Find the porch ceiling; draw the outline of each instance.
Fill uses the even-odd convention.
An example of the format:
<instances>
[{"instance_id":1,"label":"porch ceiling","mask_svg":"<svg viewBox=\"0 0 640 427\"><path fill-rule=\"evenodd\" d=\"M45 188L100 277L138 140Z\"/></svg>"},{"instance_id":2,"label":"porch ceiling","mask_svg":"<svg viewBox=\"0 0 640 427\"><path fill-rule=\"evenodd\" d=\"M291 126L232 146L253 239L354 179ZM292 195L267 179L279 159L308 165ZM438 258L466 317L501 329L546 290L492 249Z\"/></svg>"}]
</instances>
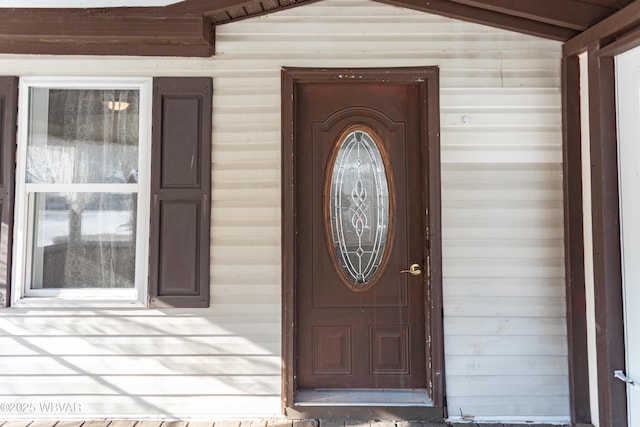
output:
<instances>
[{"instance_id":1,"label":"porch ceiling","mask_svg":"<svg viewBox=\"0 0 640 427\"><path fill-rule=\"evenodd\" d=\"M214 27L220 25L313 2L319 0L184 0L167 6L78 9L60 8L0 8L0 53L101 54L134 55L209 56L214 54ZM374 0L379 2L483 24L556 40L567 41L633 3L640 4L639 0Z\"/></svg>"},{"instance_id":2,"label":"porch ceiling","mask_svg":"<svg viewBox=\"0 0 640 427\"><path fill-rule=\"evenodd\" d=\"M560 34L576 34L588 28L634 1L631 0L464 0L375 0L380 2L434 13L475 20L482 20L489 24L494 23L498 25L514 18L514 28L521 24L525 28L541 23L541 35L547 30L549 38L561 38ZM183 13L202 14L210 19L216 25L267 13L317 0L224 0L220 1L210 0L185 0L169 6L167 10Z\"/></svg>"}]
</instances>

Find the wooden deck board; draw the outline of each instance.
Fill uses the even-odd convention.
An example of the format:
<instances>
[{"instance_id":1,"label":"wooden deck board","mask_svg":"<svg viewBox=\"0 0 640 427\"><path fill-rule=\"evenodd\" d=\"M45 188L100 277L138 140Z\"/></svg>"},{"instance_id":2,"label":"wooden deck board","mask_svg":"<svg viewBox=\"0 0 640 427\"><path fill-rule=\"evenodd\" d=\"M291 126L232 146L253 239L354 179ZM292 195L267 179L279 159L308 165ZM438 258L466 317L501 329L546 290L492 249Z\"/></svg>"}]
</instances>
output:
<instances>
[{"instance_id":1,"label":"wooden deck board","mask_svg":"<svg viewBox=\"0 0 640 427\"><path fill-rule=\"evenodd\" d=\"M63 420L65 421L60 421L56 423L55 427L81 427L85 421L79 420Z\"/></svg>"},{"instance_id":2,"label":"wooden deck board","mask_svg":"<svg viewBox=\"0 0 640 427\"><path fill-rule=\"evenodd\" d=\"M313 419L297 420L281 418L273 419L227 420L195 421L178 421L118 419L82 420L28 419L0 419L0 427L523 427L523 424L494 424L460 423L449 424L445 423L434 423L414 421L342 420L317 420ZM526 427L570 427L547 424L530 424Z\"/></svg>"},{"instance_id":3,"label":"wooden deck board","mask_svg":"<svg viewBox=\"0 0 640 427\"><path fill-rule=\"evenodd\" d=\"M187 421L166 421L161 424L161 427L187 427L188 423Z\"/></svg>"},{"instance_id":4,"label":"wooden deck board","mask_svg":"<svg viewBox=\"0 0 640 427\"><path fill-rule=\"evenodd\" d=\"M161 426L163 422L162 420L144 420L136 423L135 427L161 427Z\"/></svg>"},{"instance_id":5,"label":"wooden deck board","mask_svg":"<svg viewBox=\"0 0 640 427\"><path fill-rule=\"evenodd\" d=\"M10 421L6 421L3 425L3 427L27 427L31 420L8 420Z\"/></svg>"},{"instance_id":6,"label":"wooden deck board","mask_svg":"<svg viewBox=\"0 0 640 427\"><path fill-rule=\"evenodd\" d=\"M212 421L193 421L195 422L190 422L188 423L188 427L214 427L214 422Z\"/></svg>"},{"instance_id":7,"label":"wooden deck board","mask_svg":"<svg viewBox=\"0 0 640 427\"><path fill-rule=\"evenodd\" d=\"M134 427L137 422L136 420L112 420L109 425L108 427Z\"/></svg>"},{"instance_id":8,"label":"wooden deck board","mask_svg":"<svg viewBox=\"0 0 640 427\"><path fill-rule=\"evenodd\" d=\"M214 425L214 427L240 427L242 422L238 421L224 420L222 421L216 421Z\"/></svg>"},{"instance_id":9,"label":"wooden deck board","mask_svg":"<svg viewBox=\"0 0 640 427\"><path fill-rule=\"evenodd\" d=\"M36 420L32 421L29 425L29 427L54 427L58 421L59 420L48 419L50 420ZM86 422L85 425L87 424Z\"/></svg>"},{"instance_id":10,"label":"wooden deck board","mask_svg":"<svg viewBox=\"0 0 640 427\"><path fill-rule=\"evenodd\" d=\"M103 419L101 420L91 420L87 421L82 424L82 427L107 427L111 422L111 421L107 419ZM33 425L32 423L29 427L30 427L34 426Z\"/></svg>"}]
</instances>

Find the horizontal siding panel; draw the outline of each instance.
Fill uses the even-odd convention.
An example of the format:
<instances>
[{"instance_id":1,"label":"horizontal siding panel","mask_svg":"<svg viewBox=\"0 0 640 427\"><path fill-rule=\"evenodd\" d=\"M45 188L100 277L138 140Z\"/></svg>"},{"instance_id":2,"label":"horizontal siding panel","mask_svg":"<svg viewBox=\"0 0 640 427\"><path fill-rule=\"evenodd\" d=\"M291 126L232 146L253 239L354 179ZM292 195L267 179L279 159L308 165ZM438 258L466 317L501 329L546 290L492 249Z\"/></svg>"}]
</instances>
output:
<instances>
[{"instance_id":1,"label":"horizontal siding panel","mask_svg":"<svg viewBox=\"0 0 640 427\"><path fill-rule=\"evenodd\" d=\"M258 143L277 144L279 141L279 137L280 133L279 130L263 131L254 131L250 132L246 131L238 132L214 132L212 136L218 140L223 140L227 144L247 144ZM214 142L213 148L215 151L216 147Z\"/></svg>"},{"instance_id":2,"label":"horizontal siding panel","mask_svg":"<svg viewBox=\"0 0 640 427\"><path fill-rule=\"evenodd\" d=\"M246 297L247 294L258 297L268 297L272 300L281 298L281 287L279 283L273 283L259 282L259 284L238 286L233 284L218 284L217 289L219 296L234 296L241 300ZM277 327L281 326L280 324L274 325L265 324L265 327L269 329L271 334ZM273 301L274 304L280 301ZM261 298L260 301L266 301Z\"/></svg>"},{"instance_id":3,"label":"horizontal siding panel","mask_svg":"<svg viewBox=\"0 0 640 427\"><path fill-rule=\"evenodd\" d=\"M473 108L477 109L486 108L496 108L503 109L507 107L532 109L531 108L553 109L558 110L561 100L561 95L559 89L555 88L549 88L545 89L537 88L516 88L495 90L495 88L488 89L476 88L442 88L440 93L441 95L441 108L446 109L454 109L463 110L467 108ZM518 58L517 63L522 64L522 58Z\"/></svg>"},{"instance_id":4,"label":"horizontal siding panel","mask_svg":"<svg viewBox=\"0 0 640 427\"><path fill-rule=\"evenodd\" d=\"M263 130L267 132L279 131L279 127L277 125L279 118L279 110L275 109L271 110L263 109L261 113L252 113L253 118L252 123L246 123L246 121L238 117L238 114L219 114L214 121L213 125L218 133L223 133L239 125L246 125L245 130L255 130L253 129ZM214 143L213 149L215 153L216 146ZM260 88L252 88L254 91ZM252 114L248 112L245 114Z\"/></svg>"},{"instance_id":5,"label":"horizontal siding panel","mask_svg":"<svg viewBox=\"0 0 640 427\"><path fill-rule=\"evenodd\" d=\"M485 212L476 216L472 216L473 212L462 212L458 211L459 215L448 216L446 220L442 223L448 227L471 228L477 228L504 227L505 229L514 228L518 229L523 228L548 228L561 227L562 223L557 218L549 217L521 217L513 215L519 212L508 212L511 216L507 217L505 212L503 215L496 215L495 217L487 216ZM538 241L540 246L543 246L545 242ZM447 210L447 213L456 213L452 210ZM529 215L533 215L539 212L534 212Z\"/></svg>"},{"instance_id":6,"label":"horizontal siding panel","mask_svg":"<svg viewBox=\"0 0 640 427\"><path fill-rule=\"evenodd\" d=\"M542 240L558 239L558 234L563 231L561 226L556 227L552 227L535 229L531 228L527 229L511 229L498 227L490 228L471 228L467 227L451 228L444 228L442 233L444 240L455 239L479 239L528 240L538 238Z\"/></svg>"},{"instance_id":7,"label":"horizontal siding panel","mask_svg":"<svg viewBox=\"0 0 640 427\"><path fill-rule=\"evenodd\" d=\"M189 337L194 335L216 337L229 337L246 336L258 334L266 336L277 335L279 324L276 319L270 319L266 317L254 317L248 316L244 319L223 319L212 317L187 317L183 318L169 317L133 318L125 319L113 317L87 317L81 318L73 316L64 317L56 316L54 321L50 317L30 318L27 323L21 318L3 319L3 329L7 335L18 336L25 338L31 336L112 336L117 337L162 336ZM122 331L122 326L126 324L126 335Z\"/></svg>"},{"instance_id":8,"label":"horizontal siding panel","mask_svg":"<svg viewBox=\"0 0 640 427\"><path fill-rule=\"evenodd\" d=\"M549 417L554 416L564 418L569 411L569 399L566 395L556 396L525 396L515 397L504 393L488 397L472 397L466 396L462 397L448 396L448 400L449 408L456 408L456 414L461 414L462 417L472 421L474 417L502 417L507 419L511 416L521 416L520 422L535 422L536 415L522 416L522 414L540 414Z\"/></svg>"},{"instance_id":9,"label":"horizontal siding panel","mask_svg":"<svg viewBox=\"0 0 640 427\"><path fill-rule=\"evenodd\" d=\"M455 381L461 376L477 377L484 376L555 376L561 378L568 376L568 368L564 360L564 356L544 356L522 355L517 358L507 356L461 355L449 355L447 358L447 373L451 381Z\"/></svg>"},{"instance_id":10,"label":"horizontal siding panel","mask_svg":"<svg viewBox=\"0 0 640 427\"><path fill-rule=\"evenodd\" d=\"M243 295L239 295L234 293L222 292L218 292L214 303L218 304L239 303L246 304L249 308L251 303L279 303L281 300L281 296L272 293L268 294Z\"/></svg>"},{"instance_id":11,"label":"horizontal siding panel","mask_svg":"<svg viewBox=\"0 0 640 427\"><path fill-rule=\"evenodd\" d=\"M443 272L446 272L446 277L547 277L562 278L564 274L564 263L563 259L538 259L506 258L499 259L489 258L443 258Z\"/></svg>"},{"instance_id":12,"label":"horizontal siding panel","mask_svg":"<svg viewBox=\"0 0 640 427\"><path fill-rule=\"evenodd\" d=\"M219 58L225 61L217 62L212 66L221 73L221 77L240 77L233 74L237 70L246 72L252 65L258 73L273 73L273 64L287 58L295 66L304 65L315 58L317 63L324 64L331 62L339 64L354 59L369 65L391 60L404 59L414 66L417 60L436 62L440 68L454 74L455 77L461 76L465 70L470 76L485 75L495 75L505 81L516 76L518 72L527 77L549 77L560 73L552 67L561 56L554 53L550 54L544 50L504 51L499 49L479 50L474 51L454 48L449 45L447 50L435 49L429 44L420 43L412 46L410 42L393 49L377 49L378 43L371 43L369 49L345 51L338 49L329 56L324 52L303 49L310 44L297 39L289 52L270 52L268 46L255 39L255 51L243 53L222 52L218 54ZM535 61L535 65L526 68L527 61ZM225 91L238 89L238 85L224 89ZM521 88L528 88L528 86L513 86L512 89ZM543 86L544 90L558 86ZM486 88L487 86L468 86L478 88ZM494 87L509 87L505 85L498 85ZM446 86L451 89L458 86ZM463 55L465 62L460 62ZM409 32L407 36L414 37Z\"/></svg>"},{"instance_id":13,"label":"horizontal siding panel","mask_svg":"<svg viewBox=\"0 0 640 427\"><path fill-rule=\"evenodd\" d=\"M218 163L233 162L238 162L244 159L248 161L279 161L281 158L279 150L254 150L241 148L236 151L224 150L226 151L219 151L214 148L213 153L213 157ZM260 185L279 185L279 180L278 180L267 183L255 182L256 186L260 188Z\"/></svg>"},{"instance_id":14,"label":"horizontal siding panel","mask_svg":"<svg viewBox=\"0 0 640 427\"><path fill-rule=\"evenodd\" d=\"M403 50L414 51L427 42L431 51L446 50L451 48L452 43L464 43L464 48L473 51L499 51L503 52L541 49L539 41L526 41L519 37L495 37L483 40L474 34L451 35L427 34L413 33L411 41L406 40L406 33L394 34L378 34L373 36L366 34L362 35L363 28L358 35L360 25L350 23L334 24L327 28L323 28L323 33L305 34L297 33L298 43L294 46L288 43L281 43L291 37L291 34L278 35L254 34L260 37L261 55L282 53L293 54L301 53L307 55L314 52L323 52L331 48L334 54L357 51L396 52L400 42ZM224 45L217 51L221 56L229 52L235 55L240 55L244 52L249 53L255 52L257 46L246 44L246 35L242 34L237 36L221 36ZM412 44L416 45L415 49L410 49ZM347 40L344 35L349 35Z\"/></svg>"},{"instance_id":15,"label":"horizontal siding panel","mask_svg":"<svg viewBox=\"0 0 640 427\"><path fill-rule=\"evenodd\" d=\"M239 226L248 227L271 227L280 225L280 220L271 216L262 216L256 215L249 219L240 215L231 217L225 215L217 218L214 223L214 226L225 227L235 227ZM238 241L230 243L234 246L243 246L243 241ZM271 245L274 249L279 244L275 244ZM237 212L237 210L229 209L230 212ZM272 251L271 254L272 256L275 251Z\"/></svg>"},{"instance_id":16,"label":"horizontal siding panel","mask_svg":"<svg viewBox=\"0 0 640 427\"><path fill-rule=\"evenodd\" d=\"M476 37L509 39L514 37L514 35L485 26L475 25L461 25L453 20L442 20L429 15L421 16L406 14L399 15L392 13L381 14L382 9L378 9L376 14L369 14L365 6L359 5L350 10L341 5L344 16L336 16L335 9L323 16L322 11L322 6L316 6L316 18L320 19L324 16L325 22L305 22L302 18L309 18L308 12L303 11L299 14L289 12L271 15L269 20L254 20L246 23L240 22L219 26L217 34L224 42L236 40L245 37L282 37L293 34L311 37L315 34L331 34L331 31L345 35L361 36L365 34L371 34L371 23L379 23L384 24L384 29L372 34L373 37L406 33L417 34L428 34L463 38L470 35L475 35ZM397 22L403 24L400 32L393 28ZM282 27L277 24L286 25L286 30ZM327 29L326 21L331 23ZM369 10L374 13L374 7Z\"/></svg>"},{"instance_id":17,"label":"horizontal siding panel","mask_svg":"<svg viewBox=\"0 0 640 427\"><path fill-rule=\"evenodd\" d=\"M252 259L266 265L280 264L280 257L277 253L279 246L265 246L243 245L233 245L235 246L214 247L212 257L220 263L236 264L244 258ZM265 224L259 223L255 226L261 226Z\"/></svg>"},{"instance_id":18,"label":"horizontal siding panel","mask_svg":"<svg viewBox=\"0 0 640 427\"><path fill-rule=\"evenodd\" d=\"M7 383L11 381L11 377L23 375L39 376L66 375L83 376L151 375L156 376L208 375L239 376L248 377L255 376L280 376L281 362L279 355L231 355L167 356L134 356L112 355L86 356L61 356L54 359L46 356L20 357L2 357L3 362L0 366L0 377L5 379Z\"/></svg>"},{"instance_id":19,"label":"horizontal siding panel","mask_svg":"<svg viewBox=\"0 0 640 427\"><path fill-rule=\"evenodd\" d=\"M484 317L449 317L444 324L445 332L446 336L464 335L485 336L530 336L535 337L558 336L566 336L566 321L564 317L551 317L542 319L538 318L516 317L503 317L499 318L495 317L490 318Z\"/></svg>"},{"instance_id":20,"label":"horizontal siding panel","mask_svg":"<svg viewBox=\"0 0 640 427\"><path fill-rule=\"evenodd\" d=\"M526 186L533 184L538 184L546 186L548 188L562 188L559 181L562 171L559 164L519 164L515 165L503 164L490 164L469 164L465 165L447 164L443 165L441 170L443 184L447 187L464 184L468 186L476 185L495 186L515 186L519 184ZM488 209L493 206L485 206Z\"/></svg>"},{"instance_id":21,"label":"horizontal siding panel","mask_svg":"<svg viewBox=\"0 0 640 427\"><path fill-rule=\"evenodd\" d=\"M505 146L493 145L488 145L480 147L459 145L461 146L442 146L441 161L444 163L476 163L480 162L491 163L556 163L561 162L562 157L562 153L560 149L554 146L548 147L519 147L515 150ZM447 131L446 127L443 132Z\"/></svg>"},{"instance_id":22,"label":"horizontal siding panel","mask_svg":"<svg viewBox=\"0 0 640 427\"><path fill-rule=\"evenodd\" d=\"M219 247L248 246L247 245L275 247L279 247L280 243L279 239L272 236L270 237L257 238L253 236L249 236L247 237L240 237L222 238L216 237L216 241L215 245Z\"/></svg>"},{"instance_id":23,"label":"horizontal siding panel","mask_svg":"<svg viewBox=\"0 0 640 427\"><path fill-rule=\"evenodd\" d=\"M512 108L508 111L509 107L492 108L484 106L471 108L467 107L449 108L441 108L441 125L446 127L458 125L465 126L503 126L507 127L517 125L523 125L529 127L538 125L546 127L551 126L560 126L560 112L556 109L550 109L537 107L522 109ZM467 119L467 124L462 120Z\"/></svg>"},{"instance_id":24,"label":"horizontal siding panel","mask_svg":"<svg viewBox=\"0 0 640 427\"><path fill-rule=\"evenodd\" d=\"M254 238L258 239L263 238L279 237L280 233L280 228L277 226L268 227L248 228L241 229L237 228L221 227L213 226L211 230L211 234L214 240L217 238L241 238L245 237L250 239Z\"/></svg>"},{"instance_id":25,"label":"horizontal siding panel","mask_svg":"<svg viewBox=\"0 0 640 427\"><path fill-rule=\"evenodd\" d=\"M0 337L0 355L36 355L40 353L45 353L61 355L116 355L120 354L133 355L175 355L226 354L230 352L234 354L263 355L280 354L280 336L227 336L223 337L209 336L170 337L138 336L117 336L45 337L41 336L12 338L8 337Z\"/></svg>"},{"instance_id":26,"label":"horizontal siding panel","mask_svg":"<svg viewBox=\"0 0 640 427\"><path fill-rule=\"evenodd\" d=\"M442 207L443 211L450 209L462 209L465 205L472 209L489 209L498 208L510 212L514 209L526 208L529 207L533 209L562 209L562 199L558 200L531 200L533 201L523 200L514 201L506 200L492 200L490 204L482 200L442 200Z\"/></svg>"},{"instance_id":27,"label":"horizontal siding panel","mask_svg":"<svg viewBox=\"0 0 640 427\"><path fill-rule=\"evenodd\" d=\"M219 266L217 265L211 269L211 276L215 283L237 283L239 287L244 284L250 284L259 282L274 283L279 283L280 279L280 266L259 266L251 269L243 268L239 268L236 266ZM215 297L213 299L214 304L217 301Z\"/></svg>"},{"instance_id":28,"label":"horizontal siding panel","mask_svg":"<svg viewBox=\"0 0 640 427\"><path fill-rule=\"evenodd\" d=\"M238 171L236 170L244 171L246 176L247 167L253 170L271 170L280 171L280 162L273 160L266 161L262 160L258 161L236 162L227 162L219 163L214 161L213 167L218 169L218 171Z\"/></svg>"},{"instance_id":29,"label":"horizontal siding panel","mask_svg":"<svg viewBox=\"0 0 640 427\"><path fill-rule=\"evenodd\" d=\"M251 131L256 132L267 132L276 133L280 131L280 126L276 123L272 123L268 124L247 122L243 123L235 123L225 122L217 125L216 131L222 134L226 133Z\"/></svg>"},{"instance_id":30,"label":"horizontal siding panel","mask_svg":"<svg viewBox=\"0 0 640 427\"><path fill-rule=\"evenodd\" d=\"M280 260L277 256L273 255L266 257L254 256L249 252L240 258L234 257L230 254L226 252L226 248L222 249L223 248L214 247L215 252L212 257L212 261L219 265L232 266L234 265L239 266L267 266L280 265ZM224 253L224 255L217 255L217 253Z\"/></svg>"},{"instance_id":31,"label":"horizontal siding panel","mask_svg":"<svg viewBox=\"0 0 640 427\"><path fill-rule=\"evenodd\" d=\"M539 241L523 240L500 240L492 239L483 240L461 239L455 240L451 239L447 241L447 246L443 248L443 257L452 261L459 260L486 258L496 259L512 259L516 258L525 260L538 259L552 259L563 258L564 254L561 241L545 241L551 243L547 245L539 244Z\"/></svg>"},{"instance_id":32,"label":"horizontal siding panel","mask_svg":"<svg viewBox=\"0 0 640 427\"><path fill-rule=\"evenodd\" d=\"M530 186L530 187L518 189L512 188L503 188L499 189L489 188L443 188L442 195L443 201L456 200L482 200L486 202L497 201L527 201L562 200L562 191L559 189L549 189ZM473 187L472 183L469 187Z\"/></svg>"},{"instance_id":33,"label":"horizontal siding panel","mask_svg":"<svg viewBox=\"0 0 640 427\"><path fill-rule=\"evenodd\" d=\"M514 204L509 208L499 208L492 205L487 205L479 207L470 206L469 208L448 206L442 209L447 213L446 218L452 225L463 220L472 220L483 221L488 224L491 221L509 221L510 224L529 224L538 225L537 222L552 223L556 224L560 223L559 214L559 209L553 206L549 207L543 205L535 206L530 208L522 207Z\"/></svg>"},{"instance_id":34,"label":"horizontal siding panel","mask_svg":"<svg viewBox=\"0 0 640 427\"><path fill-rule=\"evenodd\" d=\"M530 345L533 340L530 336L472 336L457 335L445 337L446 346L448 347L448 354L453 355L515 356L567 356L567 346L566 337L558 336L551 336L547 337L543 340L535 340L535 345ZM455 377L452 381L452 387L455 382Z\"/></svg>"},{"instance_id":35,"label":"horizontal siding panel","mask_svg":"<svg viewBox=\"0 0 640 427\"><path fill-rule=\"evenodd\" d=\"M219 207L226 208L261 208L280 207L280 201L275 199L273 200L264 199L259 201L245 200L218 200L214 203Z\"/></svg>"},{"instance_id":36,"label":"horizontal siding panel","mask_svg":"<svg viewBox=\"0 0 640 427\"><path fill-rule=\"evenodd\" d=\"M527 396L536 397L542 397L553 396L557 398L564 397L568 399L568 391L565 386L563 378L555 376L467 376L467 375L454 378L453 384L447 388L447 395L453 397L475 397L485 395L487 389L493 390L496 395L501 395L515 397L523 397Z\"/></svg>"},{"instance_id":37,"label":"horizontal siding panel","mask_svg":"<svg viewBox=\"0 0 640 427\"><path fill-rule=\"evenodd\" d=\"M173 394L177 397L198 395L221 396L268 396L278 395L281 386L279 376L243 376L183 375L171 377L169 381L159 381L154 376L130 375L120 375L116 376L106 376L103 381L96 381L96 377L86 376L49 376L45 378L35 378L31 376L11 376L9 386L5 388L5 396L29 396L34 389L38 390L38 395L58 397L61 393L59 383L64 382L66 390L73 390L73 394L104 395L102 396L125 394L129 395L152 396Z\"/></svg>"},{"instance_id":38,"label":"horizontal siding panel","mask_svg":"<svg viewBox=\"0 0 640 427\"><path fill-rule=\"evenodd\" d=\"M241 152L253 153L254 152L266 153L273 152L280 152L280 144L274 143L270 141L258 142L247 141L244 143L237 141L235 142L214 144L213 148L214 152L214 157L222 155L228 152L234 153Z\"/></svg>"},{"instance_id":39,"label":"horizontal siding panel","mask_svg":"<svg viewBox=\"0 0 640 427\"><path fill-rule=\"evenodd\" d=\"M551 278L484 278L476 277L472 278L462 277L446 277L447 286L443 290L446 300L449 301L451 297L534 297L547 298L564 298L565 295L563 287L564 283L564 278L549 279Z\"/></svg>"},{"instance_id":40,"label":"horizontal siding panel","mask_svg":"<svg viewBox=\"0 0 640 427\"><path fill-rule=\"evenodd\" d=\"M520 297L514 297L510 296L502 297L462 296L448 296L444 302L444 315L454 317L464 316L501 317L539 317L543 318L552 317L565 317L566 304L564 298ZM534 347L533 343L527 347Z\"/></svg>"},{"instance_id":41,"label":"horizontal siding panel","mask_svg":"<svg viewBox=\"0 0 640 427\"><path fill-rule=\"evenodd\" d=\"M280 196L281 190L270 185L265 187L251 188L238 188L232 189L218 188L214 185L212 189L212 202L219 200L246 200L251 201L265 199L270 200L275 199L277 200Z\"/></svg>"},{"instance_id":42,"label":"horizontal siding panel","mask_svg":"<svg viewBox=\"0 0 640 427\"><path fill-rule=\"evenodd\" d=\"M275 225L274 223L280 223L280 214L281 210L280 207L270 207L264 208L257 207L250 210L239 208L241 209L227 208L221 207L216 204L212 206L212 221L219 220L224 222L235 219L243 221L250 224L250 220L256 217L259 218L267 218L271 221L271 225Z\"/></svg>"},{"instance_id":43,"label":"horizontal siding panel","mask_svg":"<svg viewBox=\"0 0 640 427\"><path fill-rule=\"evenodd\" d=\"M465 146L471 149L475 146L480 145L488 145L499 146L505 148L515 148L522 145L532 148L537 147L541 149L549 149L553 146L557 146L557 140L561 138L561 128L549 127L542 129L526 129L522 131L501 128L489 129L486 128L480 129L471 125L464 126L451 126L446 129L446 133L441 138L441 145L445 148L452 146ZM531 163L530 160L521 164ZM549 163L537 163L542 165ZM475 163L469 161L466 163Z\"/></svg>"}]
</instances>

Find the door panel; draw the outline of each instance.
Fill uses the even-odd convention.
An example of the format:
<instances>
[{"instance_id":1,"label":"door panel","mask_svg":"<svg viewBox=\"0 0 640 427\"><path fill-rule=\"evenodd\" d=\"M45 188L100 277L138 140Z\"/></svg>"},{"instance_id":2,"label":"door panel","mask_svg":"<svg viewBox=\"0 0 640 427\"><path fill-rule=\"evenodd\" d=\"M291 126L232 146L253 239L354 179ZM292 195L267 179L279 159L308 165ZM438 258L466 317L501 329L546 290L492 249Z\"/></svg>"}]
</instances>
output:
<instances>
[{"instance_id":1,"label":"door panel","mask_svg":"<svg viewBox=\"0 0 640 427\"><path fill-rule=\"evenodd\" d=\"M616 62L617 70L618 120L619 147L620 201L623 287L626 355L626 374L635 384L627 384L629 426L634 427L640 426L640 338L640 310L636 307L640 301L640 243L640 170L640 47L619 57Z\"/></svg>"},{"instance_id":2,"label":"door panel","mask_svg":"<svg viewBox=\"0 0 640 427\"><path fill-rule=\"evenodd\" d=\"M296 94L296 125L294 132L296 158L297 270L297 388L427 388L425 329L425 276L400 273L416 262L424 272L426 263L426 233L423 207L424 188L421 149L421 88L418 84L328 82L299 85ZM370 247L362 244L362 235L367 233L377 236L375 227L383 227L379 221L372 224L375 187L366 187L364 176L376 166L361 166L360 150L335 176L350 174L351 180L332 193L332 175L345 135L355 135L355 147L364 152L367 145L356 138L371 139L380 153L388 190L388 234L377 269L364 281L356 272L350 277L341 263L348 255L357 263ZM339 233L327 223L334 212L345 212ZM346 204L343 209L329 208L337 193Z\"/></svg>"}]
</instances>

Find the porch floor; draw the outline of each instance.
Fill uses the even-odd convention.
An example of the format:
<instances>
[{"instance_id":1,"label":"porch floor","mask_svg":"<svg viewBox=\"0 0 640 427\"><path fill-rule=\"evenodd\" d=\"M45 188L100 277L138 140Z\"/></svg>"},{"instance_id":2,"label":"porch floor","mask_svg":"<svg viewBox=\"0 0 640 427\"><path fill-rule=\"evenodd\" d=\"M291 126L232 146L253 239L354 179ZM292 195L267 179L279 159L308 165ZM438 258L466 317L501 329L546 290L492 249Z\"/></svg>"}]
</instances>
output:
<instances>
[{"instance_id":1,"label":"porch floor","mask_svg":"<svg viewBox=\"0 0 640 427\"><path fill-rule=\"evenodd\" d=\"M45 420L41 419L5 420L0 419L0 427L522 427L526 426L545 427L560 427L550 424L503 424L499 423L491 424L463 423L450 424L413 421L389 421L327 420L256 419L252 420L180 421L146 420L122 419L76 420Z\"/></svg>"}]
</instances>

